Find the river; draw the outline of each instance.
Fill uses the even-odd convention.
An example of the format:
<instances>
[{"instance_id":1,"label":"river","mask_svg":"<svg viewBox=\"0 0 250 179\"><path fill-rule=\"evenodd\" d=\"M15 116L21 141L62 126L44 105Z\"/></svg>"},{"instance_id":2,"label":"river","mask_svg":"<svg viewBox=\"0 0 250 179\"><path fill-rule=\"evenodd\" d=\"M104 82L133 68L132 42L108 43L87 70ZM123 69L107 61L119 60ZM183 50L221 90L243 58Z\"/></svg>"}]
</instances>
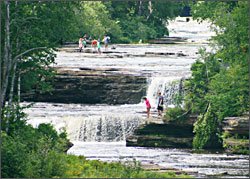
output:
<instances>
[{"instance_id":1,"label":"river","mask_svg":"<svg viewBox=\"0 0 250 179\"><path fill-rule=\"evenodd\" d=\"M28 118L27 122L35 127L44 122L52 124L59 133L65 127L69 138L75 145L68 150L68 154L83 155L88 159L94 160L111 161L125 161L135 159L140 162L157 164L163 166L177 168L181 170L198 172L198 177L203 177L210 175L222 174L226 177L246 177L249 173L249 156L245 155L230 155L217 152L211 153L207 152L202 154L194 153L189 149L167 149L140 147L126 147L125 138L133 133L134 129L139 126L139 121L146 117L146 111L144 102L133 104L114 105L100 104L91 105L87 104L76 104L54 103L37 102L33 107L25 110L28 114ZM66 68L77 70L82 67L92 69L104 68L123 69L119 70L110 71L110 73L128 74L138 76L145 76L148 78L147 83L147 95L152 105L152 113L156 111L157 96L157 92L161 91L164 97L166 106L170 107L173 106L169 100L174 93L179 90L179 85L171 86L171 82L189 77L191 75L190 70L191 66L199 56L197 53L200 48L205 47L209 50L210 49L207 45L207 41L213 34L209 29L209 22L204 22L201 24L191 20L187 23L184 18L178 18L174 21L171 21L168 26L170 30L170 36L186 38L189 43L185 44L153 45L115 45L114 55L116 51L137 55L132 57L126 56L122 58L112 58L105 54L99 55L95 54L71 53L61 51L57 53L56 66ZM181 52L187 56L140 56L146 52ZM22 102L24 106L31 102ZM150 116L157 115L155 113Z\"/></svg>"}]
</instances>

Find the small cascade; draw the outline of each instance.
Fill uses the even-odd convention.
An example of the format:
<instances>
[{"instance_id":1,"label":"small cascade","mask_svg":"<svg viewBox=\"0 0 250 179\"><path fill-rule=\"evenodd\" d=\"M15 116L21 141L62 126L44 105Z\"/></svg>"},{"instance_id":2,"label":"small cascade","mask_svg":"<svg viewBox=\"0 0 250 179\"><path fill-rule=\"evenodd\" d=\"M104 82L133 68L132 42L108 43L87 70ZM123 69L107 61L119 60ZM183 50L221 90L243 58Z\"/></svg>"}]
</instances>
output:
<instances>
[{"instance_id":1,"label":"small cascade","mask_svg":"<svg viewBox=\"0 0 250 179\"><path fill-rule=\"evenodd\" d=\"M164 98L164 106L172 105L173 104L173 100L172 97L177 94L182 90L182 86L184 79L184 77L153 77L149 79L148 80L148 84L147 97L153 107L157 107L158 101L158 92L162 92L161 93Z\"/></svg>"},{"instance_id":2,"label":"small cascade","mask_svg":"<svg viewBox=\"0 0 250 179\"><path fill-rule=\"evenodd\" d=\"M79 119L66 120L69 138L73 141L96 142L118 142L125 141L127 136L131 134L135 129L135 128L139 126L139 122L141 119L141 117L136 115L116 114L106 114L108 115L98 116L91 116L83 118L79 117L77 118Z\"/></svg>"}]
</instances>

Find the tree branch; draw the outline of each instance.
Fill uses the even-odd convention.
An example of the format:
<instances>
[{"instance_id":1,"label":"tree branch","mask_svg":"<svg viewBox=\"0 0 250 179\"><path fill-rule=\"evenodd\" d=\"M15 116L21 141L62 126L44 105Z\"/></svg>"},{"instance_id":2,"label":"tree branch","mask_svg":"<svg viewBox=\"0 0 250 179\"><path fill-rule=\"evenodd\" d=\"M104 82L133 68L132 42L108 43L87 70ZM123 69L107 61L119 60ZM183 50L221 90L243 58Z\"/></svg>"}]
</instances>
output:
<instances>
[{"instance_id":1,"label":"tree branch","mask_svg":"<svg viewBox=\"0 0 250 179\"><path fill-rule=\"evenodd\" d=\"M22 56L23 56L32 51L36 50L47 49L47 47L36 47L38 48L33 48L26 51L18 55L14 58L12 62L11 67L13 67L13 66L16 62L18 59L19 58Z\"/></svg>"},{"instance_id":2,"label":"tree branch","mask_svg":"<svg viewBox=\"0 0 250 179\"><path fill-rule=\"evenodd\" d=\"M176 117L176 119L178 119L188 114L191 110L191 109L185 112L181 115Z\"/></svg>"}]
</instances>

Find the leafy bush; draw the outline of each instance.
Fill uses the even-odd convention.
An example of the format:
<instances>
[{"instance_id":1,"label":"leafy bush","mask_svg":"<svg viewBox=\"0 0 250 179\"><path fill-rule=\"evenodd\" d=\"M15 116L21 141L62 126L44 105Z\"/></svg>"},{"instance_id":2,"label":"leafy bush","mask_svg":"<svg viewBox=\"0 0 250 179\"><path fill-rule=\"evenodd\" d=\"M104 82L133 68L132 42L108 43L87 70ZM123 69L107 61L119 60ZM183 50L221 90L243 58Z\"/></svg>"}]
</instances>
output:
<instances>
[{"instance_id":1,"label":"leafy bush","mask_svg":"<svg viewBox=\"0 0 250 179\"><path fill-rule=\"evenodd\" d=\"M177 107L173 108L168 108L166 112L166 120L181 120L186 119L184 118L188 116L187 115L183 115L185 112L185 110L181 108Z\"/></svg>"},{"instance_id":2,"label":"leafy bush","mask_svg":"<svg viewBox=\"0 0 250 179\"><path fill-rule=\"evenodd\" d=\"M204 115L200 115L199 119L198 120L194 125L194 131L196 135L195 136L193 140L193 147L197 149L208 148L221 148L221 140L219 140L220 132L220 128L218 127L217 118L213 111L214 111L210 105L209 104L207 111Z\"/></svg>"},{"instance_id":3,"label":"leafy bush","mask_svg":"<svg viewBox=\"0 0 250 179\"><path fill-rule=\"evenodd\" d=\"M62 177L67 178L76 178L74 177L81 178L178 178L175 173L171 172L160 173L144 171L141 167L140 169L140 163L136 162L135 159L132 163L130 162L126 162L123 164L119 162L108 163L106 162L102 162L95 160L87 160L82 156L67 155L67 169ZM183 174L180 178L187 177L191 177Z\"/></svg>"},{"instance_id":4,"label":"leafy bush","mask_svg":"<svg viewBox=\"0 0 250 179\"><path fill-rule=\"evenodd\" d=\"M130 44L134 42L127 37L122 37L119 39L119 43Z\"/></svg>"},{"instance_id":5,"label":"leafy bush","mask_svg":"<svg viewBox=\"0 0 250 179\"><path fill-rule=\"evenodd\" d=\"M2 136L2 151L1 149L2 162L1 169L2 177L7 178L15 178L52 177L56 175L62 175L63 171L65 170L64 165L63 156L64 158L64 151L67 150L67 144L69 141L66 137L65 131L60 135L54 130L51 124L40 124L38 128L34 128L30 125L27 125L25 119L25 114L22 110L27 107L20 107L17 102L15 107L10 106L3 108L2 119L2 128L1 132Z\"/></svg>"}]
</instances>

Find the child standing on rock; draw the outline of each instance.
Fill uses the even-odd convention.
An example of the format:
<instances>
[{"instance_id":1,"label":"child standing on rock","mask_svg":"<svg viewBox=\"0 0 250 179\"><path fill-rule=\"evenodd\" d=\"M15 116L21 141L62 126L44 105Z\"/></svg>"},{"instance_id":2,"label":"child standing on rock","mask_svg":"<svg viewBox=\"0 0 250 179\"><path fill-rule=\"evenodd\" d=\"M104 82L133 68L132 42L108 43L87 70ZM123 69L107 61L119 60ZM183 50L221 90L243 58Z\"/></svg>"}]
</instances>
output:
<instances>
[{"instance_id":1,"label":"child standing on rock","mask_svg":"<svg viewBox=\"0 0 250 179\"><path fill-rule=\"evenodd\" d=\"M97 44L98 54L101 54L101 48L100 43L100 39L98 39Z\"/></svg>"},{"instance_id":2,"label":"child standing on rock","mask_svg":"<svg viewBox=\"0 0 250 179\"><path fill-rule=\"evenodd\" d=\"M83 43L83 39L81 37L79 40L79 51L81 52L82 51Z\"/></svg>"},{"instance_id":3,"label":"child standing on rock","mask_svg":"<svg viewBox=\"0 0 250 179\"><path fill-rule=\"evenodd\" d=\"M145 101L147 109L147 118L149 118L150 111L151 107L149 100L145 97L142 98L145 100Z\"/></svg>"}]
</instances>

